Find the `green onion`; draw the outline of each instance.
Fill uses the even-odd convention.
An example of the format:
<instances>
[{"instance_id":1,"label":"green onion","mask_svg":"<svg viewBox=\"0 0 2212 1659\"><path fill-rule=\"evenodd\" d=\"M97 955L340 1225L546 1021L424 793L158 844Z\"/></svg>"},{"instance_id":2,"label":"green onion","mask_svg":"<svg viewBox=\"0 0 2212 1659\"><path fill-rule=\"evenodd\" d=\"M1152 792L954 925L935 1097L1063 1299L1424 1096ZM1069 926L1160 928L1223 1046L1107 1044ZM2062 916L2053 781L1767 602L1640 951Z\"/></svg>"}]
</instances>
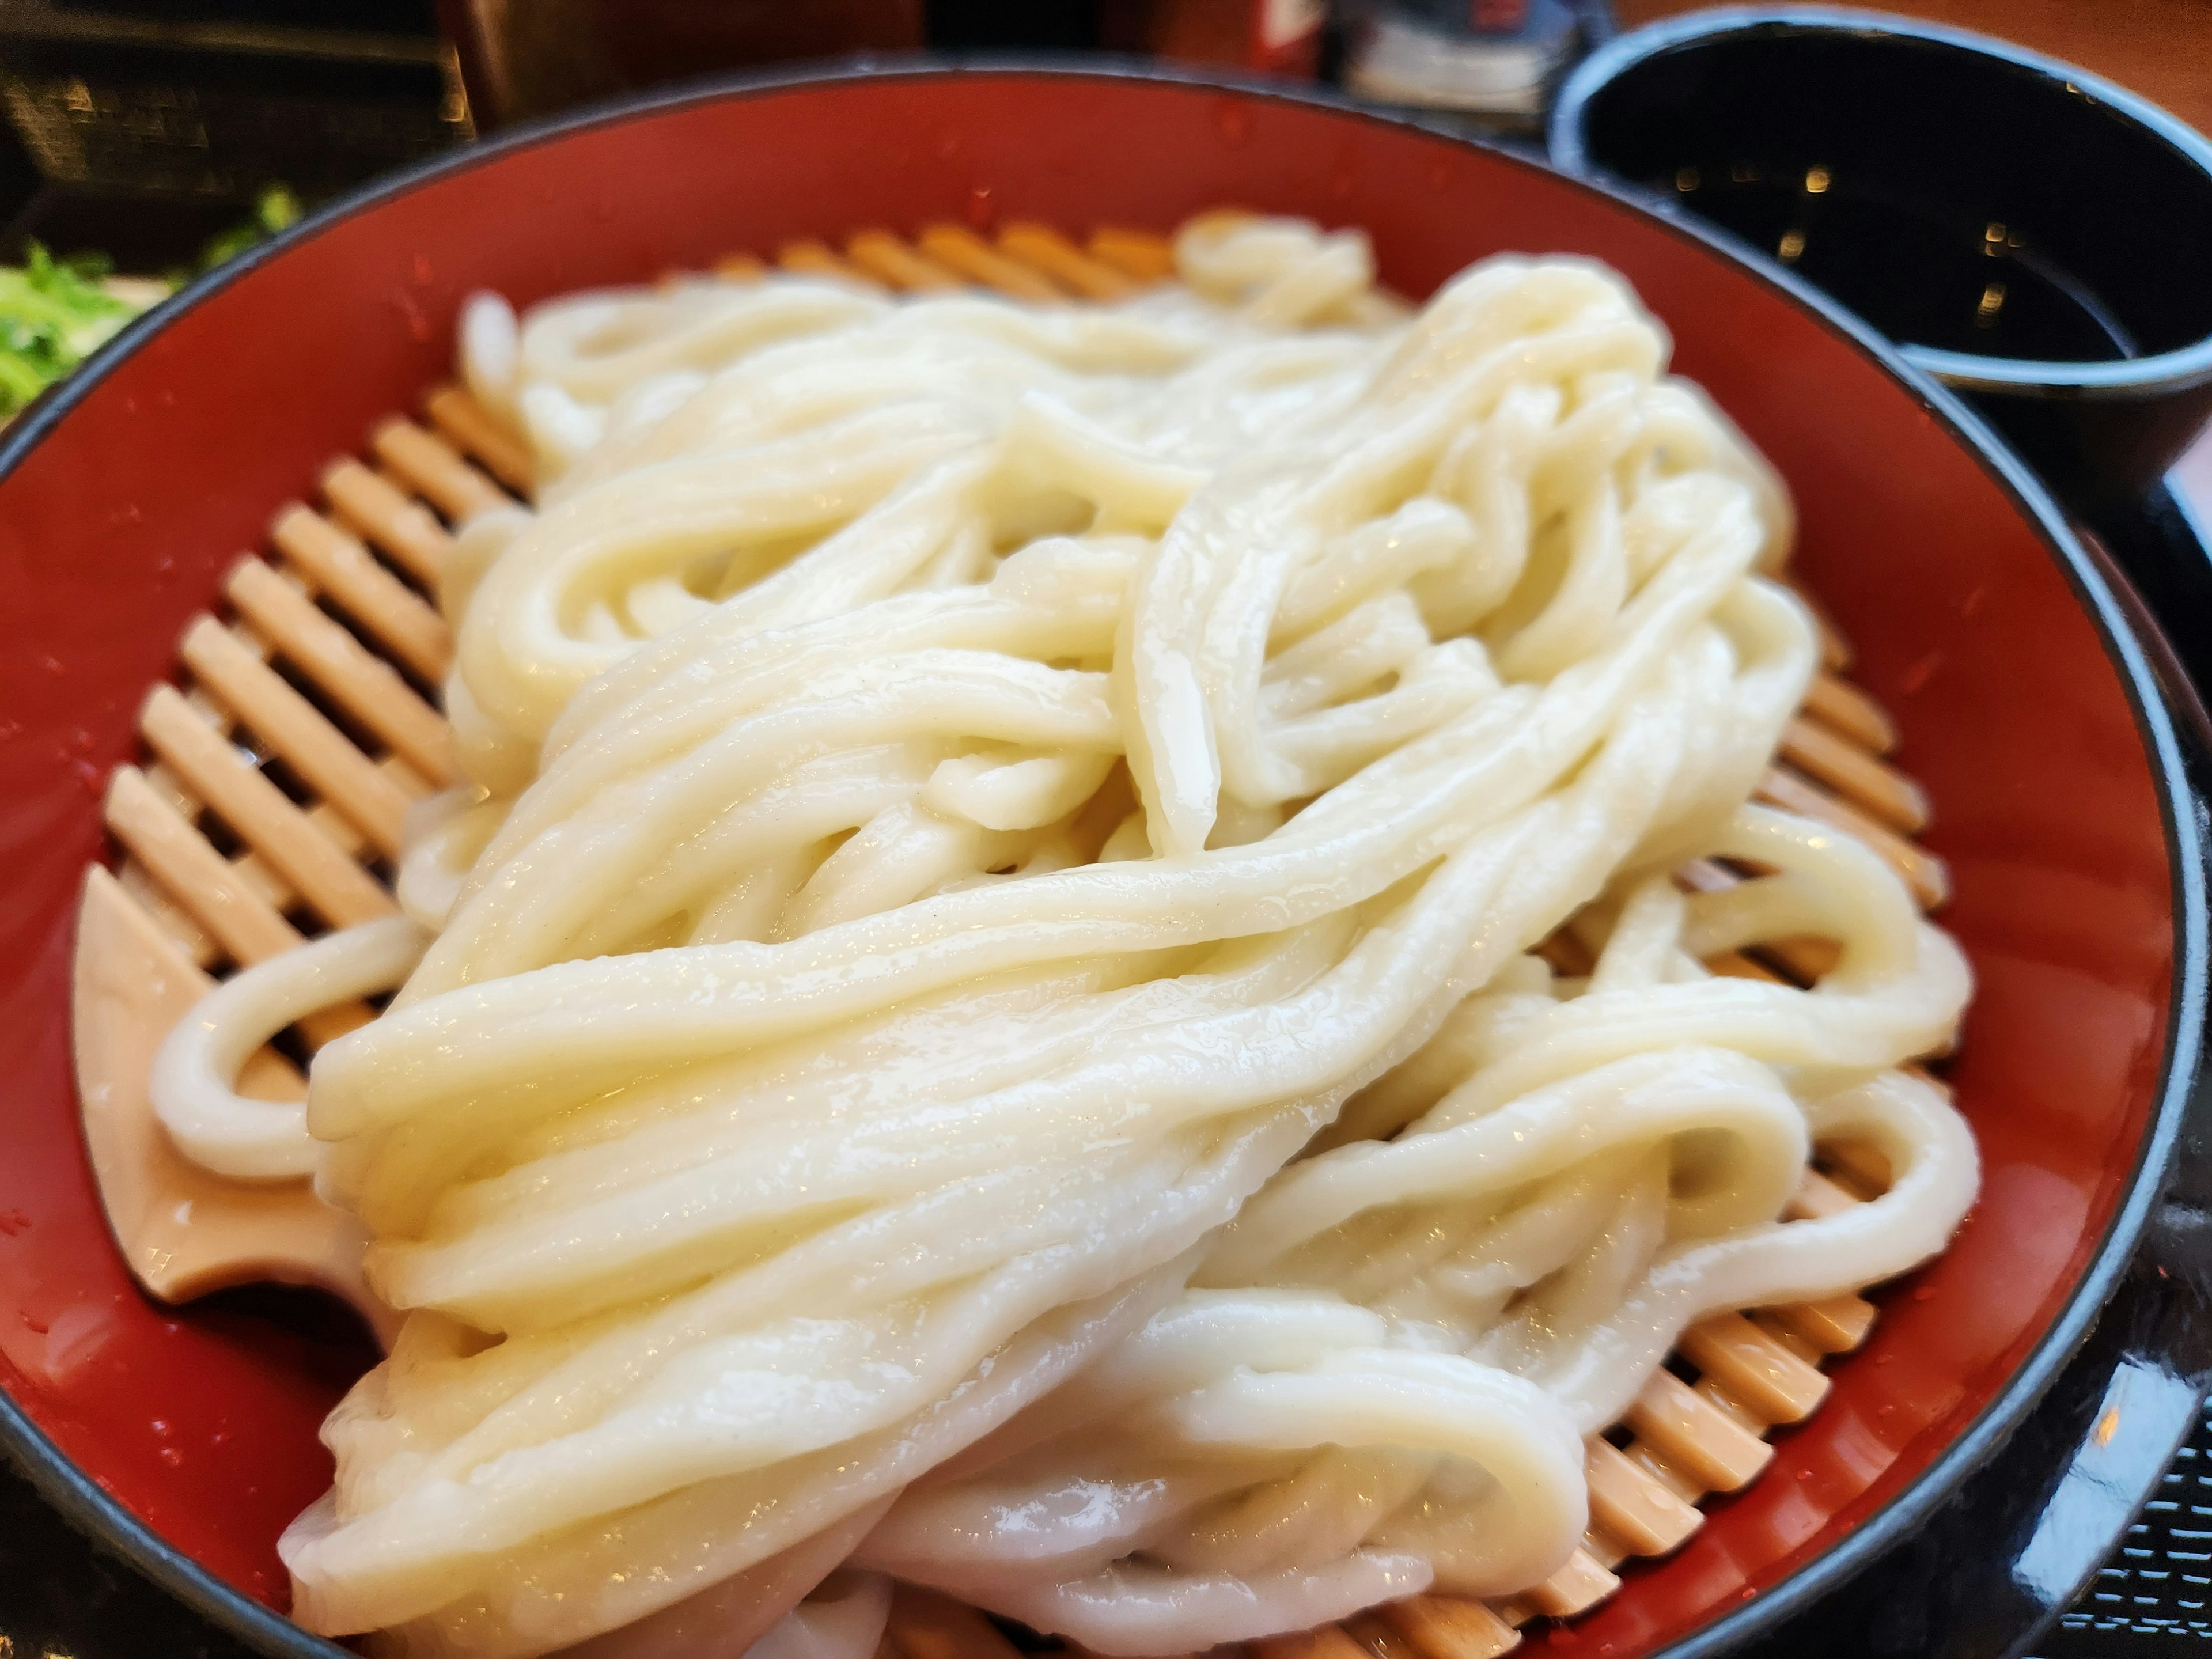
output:
<instances>
[{"instance_id":1,"label":"green onion","mask_svg":"<svg viewBox=\"0 0 2212 1659\"><path fill-rule=\"evenodd\" d=\"M96 257L56 260L42 245L33 242L24 267L0 267L0 419L13 415L48 385L65 374L137 314L140 307L111 295L99 284L106 263Z\"/></svg>"}]
</instances>

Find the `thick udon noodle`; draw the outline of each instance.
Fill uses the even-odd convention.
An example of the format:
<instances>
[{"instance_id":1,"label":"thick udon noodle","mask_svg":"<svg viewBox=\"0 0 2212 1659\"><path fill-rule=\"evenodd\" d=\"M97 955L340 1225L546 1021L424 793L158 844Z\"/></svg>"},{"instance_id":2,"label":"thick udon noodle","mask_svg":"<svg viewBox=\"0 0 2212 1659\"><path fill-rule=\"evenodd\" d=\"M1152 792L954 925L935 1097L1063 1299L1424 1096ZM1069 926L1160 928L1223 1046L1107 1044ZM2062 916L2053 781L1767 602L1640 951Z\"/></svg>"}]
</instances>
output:
<instances>
[{"instance_id":1,"label":"thick udon noodle","mask_svg":"<svg viewBox=\"0 0 2212 1659\"><path fill-rule=\"evenodd\" d=\"M181 1144L244 1179L306 1169L369 1224L371 1281L407 1317L392 1352L331 1419L337 1486L284 1539L301 1620L417 1655L734 1651L848 1556L1117 1654L1175 1651L1310 1625L1424 1588L1507 1593L1555 1571L1585 1528L1582 1440L1617 1419L1686 1324L1713 1310L1832 1293L1895 1273L1941 1248L1974 1189L1972 1141L1936 1093L1896 1067L1948 1038L1968 990L1962 959L1870 852L1747 800L1815 666L1808 619L1760 570L1785 552L1787 510L1760 465L1692 390L1664 376L1665 340L1614 276L1579 261L1486 261L1411 316L1375 292L1364 240L1286 222L1210 221L1178 240L1183 282L1113 307L1035 308L978 295L892 298L820 280L706 281L468 314L463 362L476 394L531 434L544 468L538 504L465 526L441 594L459 644L446 701L477 787L422 815L399 887L410 917L339 935L231 981L169 1047L156 1096ZM405 981L384 1015L318 1056L305 1117L229 1094L238 1060L303 1008ZM1826 1220L1778 1221L1817 1140L1869 1141L1894 1172L1887 1194ZM776 1652L866 1652L882 1624L866 1582L778 1626ZM1803 934L1842 948L1812 989L1708 973L1703 957ZM1698 854L1762 872L1727 890L1685 895L1668 872ZM1530 951L1571 918L1596 968L1565 979Z\"/></svg>"}]
</instances>

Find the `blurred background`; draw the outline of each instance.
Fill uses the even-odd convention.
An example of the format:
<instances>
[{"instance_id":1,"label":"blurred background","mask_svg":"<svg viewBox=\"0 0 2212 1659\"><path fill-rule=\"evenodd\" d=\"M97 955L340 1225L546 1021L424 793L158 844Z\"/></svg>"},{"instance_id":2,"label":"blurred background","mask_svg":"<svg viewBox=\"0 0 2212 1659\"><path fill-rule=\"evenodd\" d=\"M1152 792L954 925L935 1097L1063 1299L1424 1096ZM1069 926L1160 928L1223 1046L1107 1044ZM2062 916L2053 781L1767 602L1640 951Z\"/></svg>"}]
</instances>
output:
<instances>
[{"instance_id":1,"label":"blurred background","mask_svg":"<svg viewBox=\"0 0 2212 1659\"><path fill-rule=\"evenodd\" d=\"M122 273L184 275L319 201L398 165L507 125L595 98L704 73L864 52L1103 50L1333 82L1377 102L1420 106L1504 137L1533 136L1549 89L1582 53L1614 32L1696 7L1697 0L0 0L0 260L19 264L34 240L58 255L98 250ZM2212 0L1906 0L1896 9L1999 35L2081 63L2150 96L2202 128L2212 127Z\"/></svg>"}]
</instances>

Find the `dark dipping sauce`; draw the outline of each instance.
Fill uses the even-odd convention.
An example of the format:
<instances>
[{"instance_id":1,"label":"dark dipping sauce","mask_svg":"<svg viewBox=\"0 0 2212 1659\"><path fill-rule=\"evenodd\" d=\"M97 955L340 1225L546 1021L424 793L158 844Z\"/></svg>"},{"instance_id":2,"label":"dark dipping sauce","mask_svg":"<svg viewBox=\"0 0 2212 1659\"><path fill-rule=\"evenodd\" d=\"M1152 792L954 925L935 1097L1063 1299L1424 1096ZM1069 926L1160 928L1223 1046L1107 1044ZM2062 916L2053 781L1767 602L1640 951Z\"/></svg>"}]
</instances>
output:
<instances>
[{"instance_id":1,"label":"dark dipping sauce","mask_svg":"<svg viewBox=\"0 0 2212 1659\"><path fill-rule=\"evenodd\" d=\"M1878 186L1854 190L1849 173L1818 166L1778 177L1774 170L1739 161L1712 166L1685 166L1652 186L1670 191L1701 217L1736 234L1832 294L1893 340L1960 353L2045 361L2116 361L2140 355L2136 340L2087 284L2020 230L1998 220L1975 220L1904 199Z\"/></svg>"},{"instance_id":2,"label":"dark dipping sauce","mask_svg":"<svg viewBox=\"0 0 2212 1659\"><path fill-rule=\"evenodd\" d=\"M2212 335L2212 179L2189 152L2055 70L1878 27L1773 19L1663 42L1560 108L1587 164L1671 198L1674 206L1736 234L1838 300L1895 342L1978 356L2057 363L2111 362L2176 351Z\"/></svg>"}]
</instances>

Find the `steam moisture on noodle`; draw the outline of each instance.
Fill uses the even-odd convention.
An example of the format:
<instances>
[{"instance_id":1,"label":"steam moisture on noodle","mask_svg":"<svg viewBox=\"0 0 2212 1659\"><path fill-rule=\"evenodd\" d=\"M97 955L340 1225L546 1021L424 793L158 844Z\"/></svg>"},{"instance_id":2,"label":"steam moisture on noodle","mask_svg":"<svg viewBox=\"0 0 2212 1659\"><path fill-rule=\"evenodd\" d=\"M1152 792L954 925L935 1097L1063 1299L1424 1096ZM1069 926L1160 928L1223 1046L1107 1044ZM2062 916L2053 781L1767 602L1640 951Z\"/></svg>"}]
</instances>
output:
<instances>
[{"instance_id":1,"label":"steam moisture on noodle","mask_svg":"<svg viewBox=\"0 0 2212 1659\"><path fill-rule=\"evenodd\" d=\"M419 817L399 885L408 914L243 975L158 1089L171 1126L243 1175L304 1167L368 1225L372 1283L406 1318L394 1350L330 1419L337 1485L284 1538L299 1620L406 1654L729 1653L775 1625L773 1651L866 1654L883 1620L866 1577L775 1622L839 1562L926 1583L1112 1655L1174 1652L1309 1626L1420 1589L1510 1593L1555 1571L1585 1528L1582 1441L1616 1419L1686 1324L1715 1310L1832 1294L1897 1273L1940 1249L1972 1194L1976 1160L1960 1120L1900 1063L1946 1041L1969 988L1962 959L1870 852L1826 829L1747 804L1815 666L1808 619L1774 580L1790 521L1770 475L1694 389L1665 376L1666 340L1615 276L1578 260L1487 260L1411 314L1375 289L1364 239L1287 222L1208 219L1177 240L1179 282L1111 306L1037 308L974 293L898 298L791 276L576 296L514 316L481 298L463 329L469 383L538 448L538 501L464 526L441 595L459 644L446 702L473 783ZM319 1055L306 1114L240 1116L226 1073L298 1006L404 981L386 1013ZM1817 1141L1870 1142L1894 1174L1888 1194L1826 1220L1778 1221ZM1711 975L1700 962L1749 944L1808 934L1841 947L1812 988ZM1699 855L1759 872L1729 890L1686 895L1668 872ZM1569 921L1596 967L1565 978L1530 951Z\"/></svg>"}]
</instances>

